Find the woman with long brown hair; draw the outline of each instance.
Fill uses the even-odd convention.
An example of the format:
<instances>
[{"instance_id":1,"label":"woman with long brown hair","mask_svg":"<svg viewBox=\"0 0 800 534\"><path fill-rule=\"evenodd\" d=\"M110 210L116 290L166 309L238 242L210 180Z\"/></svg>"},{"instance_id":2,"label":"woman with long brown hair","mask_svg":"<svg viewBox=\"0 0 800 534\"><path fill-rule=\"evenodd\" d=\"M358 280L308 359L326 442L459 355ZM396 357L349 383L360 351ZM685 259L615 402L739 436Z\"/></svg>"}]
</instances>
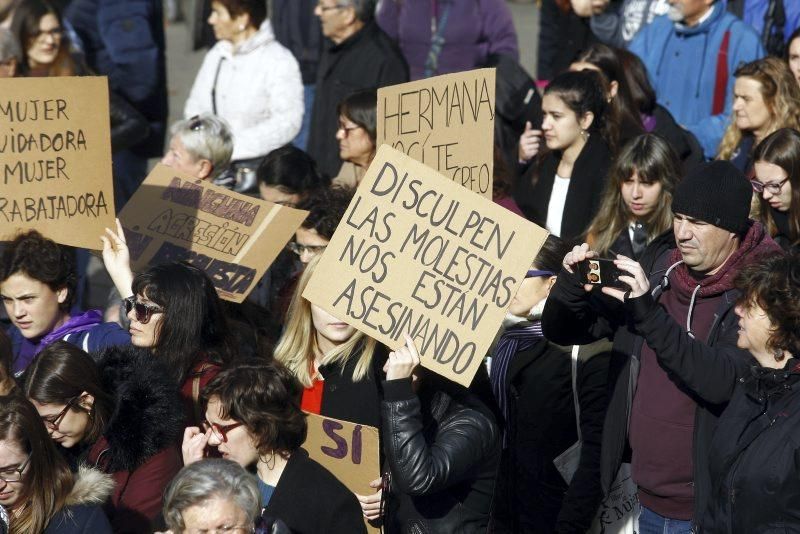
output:
<instances>
[{"instance_id":1,"label":"woman with long brown hair","mask_svg":"<svg viewBox=\"0 0 800 534\"><path fill-rule=\"evenodd\" d=\"M595 251L602 256L613 256L620 254L636 259L640 257L646 246L658 236L670 228L672 224L671 200L673 191L681 175L681 167L677 156L665 140L655 134L645 134L632 139L621 151L610 171L608 182L599 211L588 229L587 240Z\"/></svg>"},{"instance_id":2,"label":"woman with long brown hair","mask_svg":"<svg viewBox=\"0 0 800 534\"><path fill-rule=\"evenodd\" d=\"M32 533L65 534L88 532L102 534L111 533L111 527L99 506L109 495L112 483L103 475L91 470L83 470L75 476L50 440L38 414L31 404L18 392L0 398L0 505L10 512L10 534L28 534Z\"/></svg>"},{"instance_id":3,"label":"woman with long brown hair","mask_svg":"<svg viewBox=\"0 0 800 534\"><path fill-rule=\"evenodd\" d=\"M755 177L751 180L758 204L757 216L778 244L785 249L796 248L800 240L800 132L794 129L784 128L774 132L765 138L756 148L753 155Z\"/></svg>"},{"instance_id":4,"label":"woman with long brown hair","mask_svg":"<svg viewBox=\"0 0 800 534\"><path fill-rule=\"evenodd\" d=\"M728 159L747 175L753 163L753 148L771 133L781 128L793 128L800 131L800 89L786 63L779 58L768 57L739 66L734 73L736 79L734 87L732 119L719 146L718 159Z\"/></svg>"}]
</instances>

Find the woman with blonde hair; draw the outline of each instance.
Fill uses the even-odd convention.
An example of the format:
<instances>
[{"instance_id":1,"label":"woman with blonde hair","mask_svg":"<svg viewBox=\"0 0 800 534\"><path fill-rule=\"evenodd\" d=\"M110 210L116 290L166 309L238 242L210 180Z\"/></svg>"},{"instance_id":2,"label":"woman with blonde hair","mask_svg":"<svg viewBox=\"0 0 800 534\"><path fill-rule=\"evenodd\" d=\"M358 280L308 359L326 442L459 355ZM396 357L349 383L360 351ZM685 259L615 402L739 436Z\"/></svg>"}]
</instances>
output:
<instances>
[{"instance_id":1,"label":"woman with blonde hair","mask_svg":"<svg viewBox=\"0 0 800 534\"><path fill-rule=\"evenodd\" d=\"M274 358L284 364L298 379L304 388L301 406L303 410L325 416L376 427L380 426L381 372L387 356L385 349L378 342L305 299L302 295L319 261L317 256L306 267L301 277L289 307L285 328L274 352Z\"/></svg>"},{"instance_id":2,"label":"woman with blonde hair","mask_svg":"<svg viewBox=\"0 0 800 534\"><path fill-rule=\"evenodd\" d=\"M681 176L681 163L668 142L655 134L644 134L633 139L624 146L612 167L599 211L588 229L587 242L604 257L619 254L638 259L648 244L672 226L671 200L674 189Z\"/></svg>"},{"instance_id":3,"label":"woman with blonde hair","mask_svg":"<svg viewBox=\"0 0 800 534\"><path fill-rule=\"evenodd\" d=\"M753 148L774 131L787 127L800 130L800 88L785 61L775 57L767 57L740 66L734 73L735 78L732 120L725 133L720 145L717 158L728 160L750 177L753 162L752 157Z\"/></svg>"}]
</instances>

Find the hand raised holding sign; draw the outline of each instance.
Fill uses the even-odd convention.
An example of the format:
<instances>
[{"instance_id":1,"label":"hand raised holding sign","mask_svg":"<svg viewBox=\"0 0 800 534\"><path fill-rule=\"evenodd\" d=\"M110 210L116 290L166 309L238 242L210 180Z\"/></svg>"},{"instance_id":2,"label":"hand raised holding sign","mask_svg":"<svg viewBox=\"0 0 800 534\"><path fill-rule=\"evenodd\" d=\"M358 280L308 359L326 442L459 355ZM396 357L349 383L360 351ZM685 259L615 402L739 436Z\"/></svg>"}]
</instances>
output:
<instances>
[{"instance_id":1,"label":"hand raised holding sign","mask_svg":"<svg viewBox=\"0 0 800 534\"><path fill-rule=\"evenodd\" d=\"M360 504L365 518L371 521L375 520L381 517L382 486L383 482L382 478L378 478L369 483L369 486L378 490L374 493L369 495L363 495L355 494Z\"/></svg>"},{"instance_id":2,"label":"hand raised holding sign","mask_svg":"<svg viewBox=\"0 0 800 534\"><path fill-rule=\"evenodd\" d=\"M103 244L102 254L104 263L107 270L122 298L128 297L132 295L132 290L133 274L130 265L130 254L123 229L119 219L116 219L117 232L109 228L105 228L106 235L101 235L100 239Z\"/></svg>"},{"instance_id":3,"label":"hand raised holding sign","mask_svg":"<svg viewBox=\"0 0 800 534\"><path fill-rule=\"evenodd\" d=\"M401 347L397 350L389 353L387 361L383 369L386 374L387 380L393 380L411 377L415 368L420 364L420 357L413 339L405 333L406 345Z\"/></svg>"}]
</instances>

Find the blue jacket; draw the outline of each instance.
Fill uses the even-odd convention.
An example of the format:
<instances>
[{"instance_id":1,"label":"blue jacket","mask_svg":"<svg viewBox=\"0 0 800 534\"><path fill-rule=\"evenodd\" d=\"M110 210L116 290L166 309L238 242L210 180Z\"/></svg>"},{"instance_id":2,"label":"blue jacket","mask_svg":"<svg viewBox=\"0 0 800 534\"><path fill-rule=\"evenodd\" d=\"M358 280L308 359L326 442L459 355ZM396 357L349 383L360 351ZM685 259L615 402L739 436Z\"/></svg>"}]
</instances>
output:
<instances>
[{"instance_id":1,"label":"blue jacket","mask_svg":"<svg viewBox=\"0 0 800 534\"><path fill-rule=\"evenodd\" d=\"M763 32L764 26L764 19L770 0L735 0L738 1L745 1L743 9L743 20L754 28L754 29L760 36ZM784 27L782 28L784 39L787 39L796 28L800 27L800 3L796 0L783 0L783 4L786 18Z\"/></svg>"},{"instance_id":2,"label":"blue jacket","mask_svg":"<svg viewBox=\"0 0 800 534\"><path fill-rule=\"evenodd\" d=\"M110 89L126 98L149 122L150 136L132 150L143 157L161 157L163 151L168 111L166 76L165 41L162 2L158 0L72 0L64 13L80 39L82 48L89 66L99 74L108 76Z\"/></svg>"},{"instance_id":3,"label":"blue jacket","mask_svg":"<svg viewBox=\"0 0 800 534\"><path fill-rule=\"evenodd\" d=\"M678 23L674 23L665 16L658 17L649 25L641 29L632 42L630 50L643 60L656 93L658 102L669 110L678 123L693 133L700 143L707 158L714 158L731 113L734 78L733 73L740 64L752 61L764 56L764 50L755 31L737 18L725 11L725 5L717 1L709 18L698 25L690 28ZM711 116L718 59L724 35L727 31L731 31L727 59L728 73L724 112Z\"/></svg>"}]
</instances>

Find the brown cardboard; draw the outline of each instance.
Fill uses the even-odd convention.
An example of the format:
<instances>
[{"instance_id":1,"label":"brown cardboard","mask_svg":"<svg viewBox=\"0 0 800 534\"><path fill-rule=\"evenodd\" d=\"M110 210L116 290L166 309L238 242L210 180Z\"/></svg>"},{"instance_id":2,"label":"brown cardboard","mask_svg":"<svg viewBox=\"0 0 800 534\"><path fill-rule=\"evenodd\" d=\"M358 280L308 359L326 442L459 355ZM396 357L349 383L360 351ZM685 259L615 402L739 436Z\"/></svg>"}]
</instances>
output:
<instances>
[{"instance_id":1,"label":"brown cardboard","mask_svg":"<svg viewBox=\"0 0 800 534\"><path fill-rule=\"evenodd\" d=\"M108 85L106 77L56 77L52 78L0 78L0 225L3 229L0 236L4 240L12 239L17 232L33 229L61 244L98 250L102 248L100 238L105 228L114 226L114 207L110 134Z\"/></svg>"},{"instance_id":2,"label":"brown cardboard","mask_svg":"<svg viewBox=\"0 0 800 534\"><path fill-rule=\"evenodd\" d=\"M234 302L242 302L254 287L309 213L240 194L198 179L182 174L167 166L157 165L119 214L130 250L133 271L140 271L151 265L173 261L186 261L204 270L212 278L220 298Z\"/></svg>"},{"instance_id":3,"label":"brown cardboard","mask_svg":"<svg viewBox=\"0 0 800 534\"><path fill-rule=\"evenodd\" d=\"M387 144L440 172L457 183L488 198L492 197L494 155L495 69L487 68L439 76L378 89L377 124L377 146Z\"/></svg>"},{"instance_id":4,"label":"brown cardboard","mask_svg":"<svg viewBox=\"0 0 800 534\"><path fill-rule=\"evenodd\" d=\"M307 413L308 433L303 447L308 451L310 457L319 463L334 475L352 492L362 495L370 495L377 491L368 484L380 477L380 457L379 432L377 428ZM381 531L365 520L369 532L377 533Z\"/></svg>"},{"instance_id":5,"label":"brown cardboard","mask_svg":"<svg viewBox=\"0 0 800 534\"><path fill-rule=\"evenodd\" d=\"M548 234L545 230L455 183L426 166L384 144L379 150L314 272L303 294L307 299L395 350L404 343L403 333L410 332L420 352L422 365L463 385L469 384L482 361L522 280Z\"/></svg>"}]
</instances>

